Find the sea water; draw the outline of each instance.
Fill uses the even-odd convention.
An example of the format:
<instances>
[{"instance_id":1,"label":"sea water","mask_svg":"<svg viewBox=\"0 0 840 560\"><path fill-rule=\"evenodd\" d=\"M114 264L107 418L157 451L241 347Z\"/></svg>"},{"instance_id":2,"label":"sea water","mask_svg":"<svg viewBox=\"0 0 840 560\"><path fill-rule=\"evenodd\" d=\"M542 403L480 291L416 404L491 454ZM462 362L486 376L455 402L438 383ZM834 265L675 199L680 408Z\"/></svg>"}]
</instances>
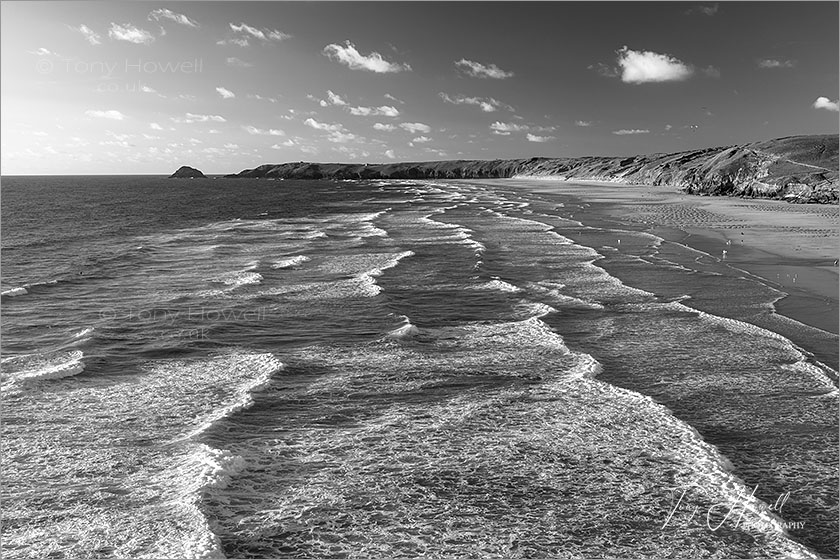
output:
<instances>
[{"instance_id":1,"label":"sea water","mask_svg":"<svg viewBox=\"0 0 840 560\"><path fill-rule=\"evenodd\" d=\"M361 181L173 180L139 177L9 177L3 179L2 244L3 551L10 557L157 557L610 556L663 557L831 556L837 553L837 365L817 359L813 349L838 342L836 335L794 323L772 312L779 293L711 258L643 233L619 232L578 222L557 201L499 181ZM804 331L806 344L794 344L781 333Z\"/></svg>"}]
</instances>

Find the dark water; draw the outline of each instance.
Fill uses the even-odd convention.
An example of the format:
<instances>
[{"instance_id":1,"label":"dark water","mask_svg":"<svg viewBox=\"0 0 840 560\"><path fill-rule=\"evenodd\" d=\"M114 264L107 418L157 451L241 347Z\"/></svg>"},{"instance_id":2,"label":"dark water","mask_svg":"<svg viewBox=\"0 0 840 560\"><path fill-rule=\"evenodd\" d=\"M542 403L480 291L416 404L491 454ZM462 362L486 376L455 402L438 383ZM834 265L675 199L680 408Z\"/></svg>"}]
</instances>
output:
<instances>
[{"instance_id":1,"label":"dark water","mask_svg":"<svg viewBox=\"0 0 840 560\"><path fill-rule=\"evenodd\" d=\"M569 220L556 202L500 182L310 182L242 180L173 181L151 177L6 178L2 186L4 553L12 557L228 557L492 556L777 557L837 553L837 392L831 380L838 366L816 360L813 349L837 340L823 331L807 331L799 347L780 334L799 326L771 312L778 293L691 251L642 233L617 232Z\"/></svg>"}]
</instances>

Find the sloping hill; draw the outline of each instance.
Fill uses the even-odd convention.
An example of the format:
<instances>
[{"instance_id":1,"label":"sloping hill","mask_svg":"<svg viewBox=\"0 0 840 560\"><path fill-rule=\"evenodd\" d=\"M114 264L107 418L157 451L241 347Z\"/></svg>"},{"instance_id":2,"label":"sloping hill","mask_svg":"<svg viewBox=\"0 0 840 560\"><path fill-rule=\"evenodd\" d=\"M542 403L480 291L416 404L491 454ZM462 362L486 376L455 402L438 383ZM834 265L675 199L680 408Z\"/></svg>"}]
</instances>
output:
<instances>
[{"instance_id":1,"label":"sloping hill","mask_svg":"<svg viewBox=\"0 0 840 560\"><path fill-rule=\"evenodd\" d=\"M667 154L657 154L618 158L597 156L577 158L539 158L483 161L465 160L379 164L326 164L301 162L263 165L226 177L293 179L406 179L544 177L659 185L677 188L692 194L772 198L800 202L834 203L838 201L838 137L833 135L797 136L735 146L710 148Z\"/></svg>"}]
</instances>

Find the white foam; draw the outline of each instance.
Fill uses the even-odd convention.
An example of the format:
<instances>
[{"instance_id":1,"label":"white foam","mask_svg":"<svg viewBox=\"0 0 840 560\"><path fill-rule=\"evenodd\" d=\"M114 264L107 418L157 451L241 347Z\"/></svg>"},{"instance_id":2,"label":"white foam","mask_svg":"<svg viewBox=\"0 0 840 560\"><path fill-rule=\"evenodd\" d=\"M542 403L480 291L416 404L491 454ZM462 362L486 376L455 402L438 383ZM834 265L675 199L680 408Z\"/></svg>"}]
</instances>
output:
<instances>
[{"instance_id":1,"label":"white foam","mask_svg":"<svg viewBox=\"0 0 840 560\"><path fill-rule=\"evenodd\" d=\"M494 278L494 279L485 283L474 286L475 289L486 290L496 290L510 293L514 293L522 291L521 288L507 282L498 278Z\"/></svg>"},{"instance_id":2,"label":"white foam","mask_svg":"<svg viewBox=\"0 0 840 560\"><path fill-rule=\"evenodd\" d=\"M82 351L77 350L66 352L54 352L29 354L2 359L2 376L3 380L2 387L4 391L25 384L63 378L77 375L83 371L85 367L83 361L84 355Z\"/></svg>"},{"instance_id":3,"label":"white foam","mask_svg":"<svg viewBox=\"0 0 840 560\"><path fill-rule=\"evenodd\" d=\"M303 255L298 255L292 257L281 259L272 264L270 268L278 269L291 268L296 267L310 260L310 257Z\"/></svg>"},{"instance_id":4,"label":"white foam","mask_svg":"<svg viewBox=\"0 0 840 560\"><path fill-rule=\"evenodd\" d=\"M402 317L404 323L399 327L389 332L385 337L400 339L408 338L416 335L420 333L420 330L414 325L410 321L408 317L403 315Z\"/></svg>"},{"instance_id":5,"label":"white foam","mask_svg":"<svg viewBox=\"0 0 840 560\"><path fill-rule=\"evenodd\" d=\"M25 287L18 287L3 291L0 296L5 297L14 297L27 294L28 292Z\"/></svg>"}]
</instances>

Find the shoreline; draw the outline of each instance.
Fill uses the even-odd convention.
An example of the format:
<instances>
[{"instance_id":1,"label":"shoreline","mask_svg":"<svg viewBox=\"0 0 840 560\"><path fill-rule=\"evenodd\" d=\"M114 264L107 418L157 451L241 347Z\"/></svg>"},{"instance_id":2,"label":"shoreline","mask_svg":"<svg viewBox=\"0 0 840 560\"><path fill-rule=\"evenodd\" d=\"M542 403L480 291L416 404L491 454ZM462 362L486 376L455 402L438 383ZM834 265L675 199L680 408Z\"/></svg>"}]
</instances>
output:
<instances>
[{"instance_id":1,"label":"shoreline","mask_svg":"<svg viewBox=\"0 0 840 560\"><path fill-rule=\"evenodd\" d=\"M838 257L838 207L818 207L763 200L690 195L647 185L618 185L612 182L558 182L516 180L507 183L539 194L569 198L573 202L561 214L589 226L643 232L708 255L718 264L727 266L734 274L741 273L779 292L780 298L772 302L775 314L823 332L825 339L836 339L839 330L838 268L832 264ZM820 346L808 349L833 369L838 369L837 349ZM789 338L796 331L795 324L785 326L780 333ZM758 325L769 329L765 322Z\"/></svg>"}]
</instances>

